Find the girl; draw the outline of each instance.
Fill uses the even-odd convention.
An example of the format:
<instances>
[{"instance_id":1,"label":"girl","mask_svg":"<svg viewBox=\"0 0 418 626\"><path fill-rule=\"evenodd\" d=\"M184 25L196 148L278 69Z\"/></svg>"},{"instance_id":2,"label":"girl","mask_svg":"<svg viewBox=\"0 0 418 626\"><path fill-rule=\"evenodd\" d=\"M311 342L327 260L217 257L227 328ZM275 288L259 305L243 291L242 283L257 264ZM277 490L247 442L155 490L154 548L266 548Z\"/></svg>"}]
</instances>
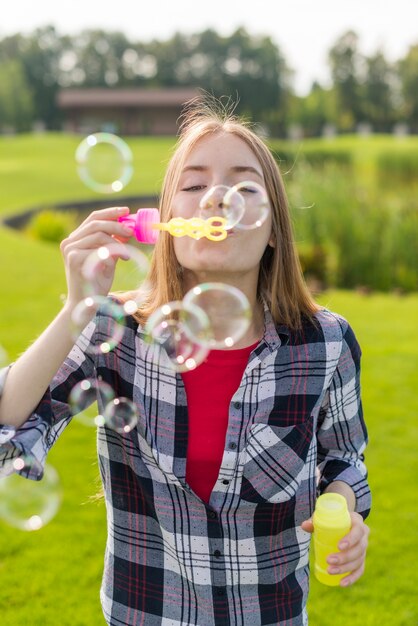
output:
<instances>
[{"instance_id":1,"label":"girl","mask_svg":"<svg viewBox=\"0 0 418 626\"><path fill-rule=\"evenodd\" d=\"M331 490L346 496L353 526L341 545L341 552L329 558L329 573L348 573L340 584L349 586L363 574L368 530L363 520L371 507L363 455L367 437L359 393L360 348L347 321L315 304L304 284L293 243L288 206L280 174L268 148L248 126L231 116L204 107L187 112L176 151L168 166L161 197L161 221L196 215L201 197L211 187L251 180L266 188L271 215L257 230L235 230L222 242L161 234L155 247L150 273L148 298L135 315L128 317L123 340L107 355L86 349L100 342L109 321L105 310L98 310L74 346L69 329L72 312L83 296L81 269L88 254L116 239L126 243L132 231L117 220L128 208L112 208L94 212L62 244L69 293L62 311L34 344L3 375L0 423L15 427L17 434L0 448L3 461L26 452L41 462L72 417L67 397L77 382L95 376L112 385L116 395L134 401L140 418L135 429L122 434L103 426L98 429L98 455L107 508L108 536L100 601L108 625L297 626L307 625L306 605L309 579L308 554L316 494ZM168 301L180 300L191 287L207 281L219 281L239 288L252 304L252 320L243 338L229 350L212 350L204 363L184 375L146 358L144 324L152 312ZM115 259L100 278L101 293L106 296L111 286ZM31 478L40 479L36 462Z\"/></svg>"}]
</instances>

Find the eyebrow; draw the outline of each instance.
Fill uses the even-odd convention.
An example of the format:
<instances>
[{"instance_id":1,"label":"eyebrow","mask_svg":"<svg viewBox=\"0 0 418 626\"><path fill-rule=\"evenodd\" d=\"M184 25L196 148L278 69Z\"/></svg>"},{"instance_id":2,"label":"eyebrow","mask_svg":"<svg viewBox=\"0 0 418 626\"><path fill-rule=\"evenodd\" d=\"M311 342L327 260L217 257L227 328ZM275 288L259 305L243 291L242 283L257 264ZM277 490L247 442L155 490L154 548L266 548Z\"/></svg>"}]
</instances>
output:
<instances>
[{"instance_id":1,"label":"eyebrow","mask_svg":"<svg viewBox=\"0 0 418 626\"><path fill-rule=\"evenodd\" d=\"M252 167L254 166L244 165L231 166L230 171L234 173L241 173L250 172L255 174L263 180L263 176L256 168ZM185 173L190 171L205 172L211 169L207 166L201 165L190 165L183 168L182 173Z\"/></svg>"}]
</instances>

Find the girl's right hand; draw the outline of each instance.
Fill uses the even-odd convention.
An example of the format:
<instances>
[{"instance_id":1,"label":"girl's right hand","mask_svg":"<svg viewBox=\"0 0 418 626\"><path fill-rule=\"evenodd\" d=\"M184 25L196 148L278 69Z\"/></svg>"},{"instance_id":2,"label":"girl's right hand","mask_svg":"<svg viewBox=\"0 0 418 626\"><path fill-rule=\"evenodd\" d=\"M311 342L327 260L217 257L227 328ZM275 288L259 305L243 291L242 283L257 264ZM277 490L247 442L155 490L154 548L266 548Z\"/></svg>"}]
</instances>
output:
<instances>
[{"instance_id":1,"label":"girl's right hand","mask_svg":"<svg viewBox=\"0 0 418 626\"><path fill-rule=\"evenodd\" d=\"M129 207L114 207L92 212L81 224L78 228L62 241L60 248L64 259L68 291L66 302L66 307L73 308L85 297L83 286L85 280L82 275L82 268L88 256L94 251L101 247L117 242L126 243L132 235L132 227L118 222L118 218L129 213ZM98 288L97 295L107 295L112 285L117 258L128 258L123 253L123 246L120 254L112 254L107 260L102 262L99 269L100 273L95 279L95 283Z\"/></svg>"}]
</instances>

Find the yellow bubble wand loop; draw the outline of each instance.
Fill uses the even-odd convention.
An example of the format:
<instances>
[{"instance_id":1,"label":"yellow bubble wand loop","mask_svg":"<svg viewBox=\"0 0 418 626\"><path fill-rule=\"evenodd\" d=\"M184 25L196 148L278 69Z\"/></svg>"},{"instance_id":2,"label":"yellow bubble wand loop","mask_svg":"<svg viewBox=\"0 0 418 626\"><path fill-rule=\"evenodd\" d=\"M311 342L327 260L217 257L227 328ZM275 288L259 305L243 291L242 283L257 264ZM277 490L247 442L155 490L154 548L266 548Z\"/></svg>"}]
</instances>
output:
<instances>
[{"instance_id":1,"label":"yellow bubble wand loop","mask_svg":"<svg viewBox=\"0 0 418 626\"><path fill-rule=\"evenodd\" d=\"M197 240L205 237L212 241L223 241L227 236L227 230L225 229L226 219L219 216L213 216L205 220L197 217L188 219L179 217L173 218L165 223L154 223L151 225L153 229L164 231L176 237L188 236Z\"/></svg>"}]
</instances>

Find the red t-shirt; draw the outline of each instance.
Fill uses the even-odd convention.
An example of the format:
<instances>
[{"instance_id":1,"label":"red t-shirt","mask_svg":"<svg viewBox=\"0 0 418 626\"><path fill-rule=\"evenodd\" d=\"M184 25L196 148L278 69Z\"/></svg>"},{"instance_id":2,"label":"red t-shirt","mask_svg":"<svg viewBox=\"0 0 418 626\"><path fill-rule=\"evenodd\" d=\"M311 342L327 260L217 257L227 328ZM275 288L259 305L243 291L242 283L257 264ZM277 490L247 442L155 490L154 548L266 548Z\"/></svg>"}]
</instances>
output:
<instances>
[{"instance_id":1,"label":"red t-shirt","mask_svg":"<svg viewBox=\"0 0 418 626\"><path fill-rule=\"evenodd\" d=\"M228 422L230 401L240 384L250 354L257 344L242 349L226 350L212 350L203 363L193 370L182 374L186 392L188 405L188 441L186 471L186 481L197 495L204 501L208 503L215 483L217 481L225 445L225 439Z\"/></svg>"}]
</instances>

